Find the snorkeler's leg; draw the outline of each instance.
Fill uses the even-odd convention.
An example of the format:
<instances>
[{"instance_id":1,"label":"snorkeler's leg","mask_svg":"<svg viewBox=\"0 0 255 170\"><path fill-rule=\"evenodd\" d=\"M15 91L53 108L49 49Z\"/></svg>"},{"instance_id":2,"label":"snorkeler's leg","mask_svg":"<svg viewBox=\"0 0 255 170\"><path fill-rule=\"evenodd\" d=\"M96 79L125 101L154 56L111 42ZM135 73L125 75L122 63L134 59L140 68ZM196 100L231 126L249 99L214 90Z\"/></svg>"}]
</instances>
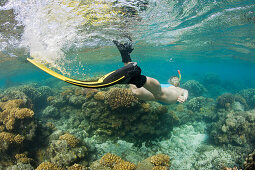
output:
<instances>
[{"instance_id":1,"label":"snorkeler's leg","mask_svg":"<svg viewBox=\"0 0 255 170\"><path fill-rule=\"evenodd\" d=\"M163 94L161 87L161 86L158 80L155 79L150 77L146 77L147 79L144 85L142 86L150 92L152 93L155 98L155 99L159 99Z\"/></svg>"},{"instance_id":2,"label":"snorkeler's leg","mask_svg":"<svg viewBox=\"0 0 255 170\"><path fill-rule=\"evenodd\" d=\"M153 94L146 89L142 87L140 88L138 88L134 85L130 84L130 88L132 92L135 96L141 100L148 101L155 101L155 98Z\"/></svg>"}]
</instances>

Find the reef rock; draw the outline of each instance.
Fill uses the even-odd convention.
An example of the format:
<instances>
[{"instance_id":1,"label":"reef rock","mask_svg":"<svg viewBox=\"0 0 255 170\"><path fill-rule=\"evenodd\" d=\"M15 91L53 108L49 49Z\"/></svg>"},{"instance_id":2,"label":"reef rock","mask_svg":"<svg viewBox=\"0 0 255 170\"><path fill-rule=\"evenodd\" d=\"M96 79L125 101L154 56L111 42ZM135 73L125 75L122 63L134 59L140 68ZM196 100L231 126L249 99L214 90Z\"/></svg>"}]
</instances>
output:
<instances>
[{"instance_id":1,"label":"reef rock","mask_svg":"<svg viewBox=\"0 0 255 170\"><path fill-rule=\"evenodd\" d=\"M244 146L248 144L254 145L255 135L255 110L250 110L252 111L240 112L232 112L223 114L219 116L219 120L215 123L213 123L209 131L210 131L210 136L213 141L217 144L230 144Z\"/></svg>"},{"instance_id":2,"label":"reef rock","mask_svg":"<svg viewBox=\"0 0 255 170\"><path fill-rule=\"evenodd\" d=\"M172 127L171 121L167 122L167 117L163 120L163 116L167 115L167 108L156 102L144 102L140 101L127 89L114 88L105 92L105 98L99 97L105 100L98 100L98 96L96 97L91 97L83 104L82 109L83 114L80 115L82 120L86 119L89 125L86 129L86 131L93 135L123 137L128 136L139 137L148 136L146 137L166 136L169 132ZM163 124L162 121L165 121Z\"/></svg>"},{"instance_id":3,"label":"reef rock","mask_svg":"<svg viewBox=\"0 0 255 170\"><path fill-rule=\"evenodd\" d=\"M207 91L205 87L197 81L195 80L190 80L188 81L183 84L183 88L188 90L189 91L189 95L195 97L202 96L204 92L205 93Z\"/></svg>"}]
</instances>

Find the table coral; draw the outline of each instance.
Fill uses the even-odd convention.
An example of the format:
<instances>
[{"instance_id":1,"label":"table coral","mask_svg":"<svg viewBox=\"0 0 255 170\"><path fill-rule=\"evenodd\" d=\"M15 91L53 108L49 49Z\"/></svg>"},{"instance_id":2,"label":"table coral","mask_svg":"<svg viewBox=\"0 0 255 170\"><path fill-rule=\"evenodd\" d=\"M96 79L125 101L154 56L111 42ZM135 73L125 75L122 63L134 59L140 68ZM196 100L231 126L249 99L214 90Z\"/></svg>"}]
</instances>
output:
<instances>
[{"instance_id":1,"label":"table coral","mask_svg":"<svg viewBox=\"0 0 255 170\"><path fill-rule=\"evenodd\" d=\"M110 90L106 92L105 97L105 102L110 105L110 107L114 110L120 108L125 107L125 108L133 106L138 103L138 98L134 96L130 89L118 88L111 88Z\"/></svg>"},{"instance_id":2,"label":"table coral","mask_svg":"<svg viewBox=\"0 0 255 170\"><path fill-rule=\"evenodd\" d=\"M61 170L61 168L57 167L57 166L50 162L44 162L40 164L36 169L37 170Z\"/></svg>"},{"instance_id":3,"label":"table coral","mask_svg":"<svg viewBox=\"0 0 255 170\"><path fill-rule=\"evenodd\" d=\"M155 165L156 166L169 166L170 158L168 155L162 154L158 154L151 157L151 163Z\"/></svg>"},{"instance_id":4,"label":"table coral","mask_svg":"<svg viewBox=\"0 0 255 170\"><path fill-rule=\"evenodd\" d=\"M106 153L100 160L100 163L105 166L113 168L115 165L123 161L121 158L116 155L110 153Z\"/></svg>"},{"instance_id":5,"label":"table coral","mask_svg":"<svg viewBox=\"0 0 255 170\"><path fill-rule=\"evenodd\" d=\"M79 142L79 141L76 137L71 134L67 133L66 133L58 138L61 140L66 140L68 144L72 147L76 147Z\"/></svg>"}]
</instances>

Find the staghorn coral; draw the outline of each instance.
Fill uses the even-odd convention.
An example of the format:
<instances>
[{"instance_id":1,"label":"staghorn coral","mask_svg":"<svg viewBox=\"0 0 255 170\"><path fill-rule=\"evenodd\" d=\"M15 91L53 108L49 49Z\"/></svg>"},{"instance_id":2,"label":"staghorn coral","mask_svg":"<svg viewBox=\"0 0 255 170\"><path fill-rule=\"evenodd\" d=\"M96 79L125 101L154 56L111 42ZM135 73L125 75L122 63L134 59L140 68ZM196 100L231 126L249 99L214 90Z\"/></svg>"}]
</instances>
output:
<instances>
[{"instance_id":1,"label":"staghorn coral","mask_svg":"<svg viewBox=\"0 0 255 170\"><path fill-rule=\"evenodd\" d=\"M254 170L255 168L255 149L251 154L250 153L246 159L245 158L244 165L244 170Z\"/></svg>"},{"instance_id":2,"label":"staghorn coral","mask_svg":"<svg viewBox=\"0 0 255 170\"><path fill-rule=\"evenodd\" d=\"M138 98L134 96L130 89L118 88L111 88L110 90L106 92L105 97L105 102L114 110L116 109L125 107L126 108L134 106L136 104L138 104Z\"/></svg>"},{"instance_id":3,"label":"staghorn coral","mask_svg":"<svg viewBox=\"0 0 255 170\"><path fill-rule=\"evenodd\" d=\"M37 170L60 170L62 169L58 167L54 164L50 162L44 162L40 164L36 169Z\"/></svg>"},{"instance_id":4,"label":"staghorn coral","mask_svg":"<svg viewBox=\"0 0 255 170\"><path fill-rule=\"evenodd\" d=\"M153 165L158 166L168 166L169 168L170 157L168 155L162 154L159 154L152 156L150 160Z\"/></svg>"},{"instance_id":5,"label":"staghorn coral","mask_svg":"<svg viewBox=\"0 0 255 170\"><path fill-rule=\"evenodd\" d=\"M100 164L104 165L105 166L113 168L115 165L123 161L121 158L115 155L110 153L106 153L100 160Z\"/></svg>"},{"instance_id":6,"label":"staghorn coral","mask_svg":"<svg viewBox=\"0 0 255 170\"><path fill-rule=\"evenodd\" d=\"M76 147L79 142L79 141L76 137L71 134L67 133L66 133L58 138L61 140L66 140L69 146L70 145L72 147Z\"/></svg>"},{"instance_id":7,"label":"staghorn coral","mask_svg":"<svg viewBox=\"0 0 255 170\"><path fill-rule=\"evenodd\" d=\"M113 170L135 170L136 169L136 165L130 162L124 161L122 161L118 163L114 166Z\"/></svg>"},{"instance_id":8,"label":"staghorn coral","mask_svg":"<svg viewBox=\"0 0 255 170\"><path fill-rule=\"evenodd\" d=\"M75 164L71 166L67 169L70 170L86 170L88 169L84 166L79 164Z\"/></svg>"}]
</instances>

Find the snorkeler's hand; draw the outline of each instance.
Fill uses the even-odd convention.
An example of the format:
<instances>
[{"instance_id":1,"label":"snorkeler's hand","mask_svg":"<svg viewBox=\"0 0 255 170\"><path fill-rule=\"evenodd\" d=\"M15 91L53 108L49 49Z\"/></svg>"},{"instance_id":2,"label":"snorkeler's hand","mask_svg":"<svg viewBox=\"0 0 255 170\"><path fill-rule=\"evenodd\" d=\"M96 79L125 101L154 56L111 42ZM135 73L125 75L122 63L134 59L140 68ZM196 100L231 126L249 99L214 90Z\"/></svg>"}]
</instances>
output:
<instances>
[{"instance_id":1,"label":"snorkeler's hand","mask_svg":"<svg viewBox=\"0 0 255 170\"><path fill-rule=\"evenodd\" d=\"M181 103L183 103L187 100L188 96L188 91L184 89L183 90L183 94L177 98L177 101Z\"/></svg>"},{"instance_id":2,"label":"snorkeler's hand","mask_svg":"<svg viewBox=\"0 0 255 170\"><path fill-rule=\"evenodd\" d=\"M177 102L183 103L188 99L183 96L181 96L177 98Z\"/></svg>"}]
</instances>

